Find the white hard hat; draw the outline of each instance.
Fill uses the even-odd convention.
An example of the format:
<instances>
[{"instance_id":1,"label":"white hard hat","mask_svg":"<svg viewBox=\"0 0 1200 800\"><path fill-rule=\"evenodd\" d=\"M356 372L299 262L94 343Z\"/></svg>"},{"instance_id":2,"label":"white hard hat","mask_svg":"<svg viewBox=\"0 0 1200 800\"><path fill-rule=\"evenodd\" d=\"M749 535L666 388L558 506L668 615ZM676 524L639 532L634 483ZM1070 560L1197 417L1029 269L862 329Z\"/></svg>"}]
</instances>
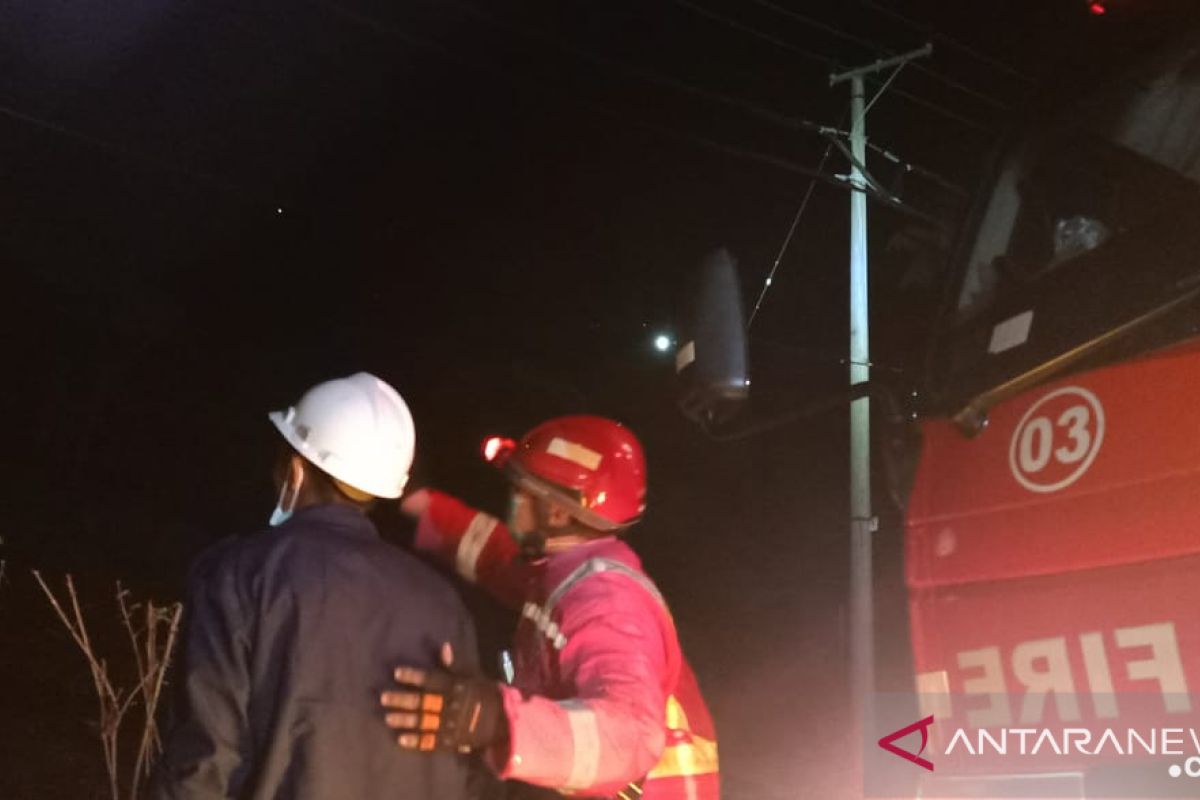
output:
<instances>
[{"instance_id":1,"label":"white hard hat","mask_svg":"<svg viewBox=\"0 0 1200 800\"><path fill-rule=\"evenodd\" d=\"M307 460L340 482L375 497L395 498L400 496L407 481L415 450L415 432L411 413L400 395L387 383L365 371L351 376L323 382L308 390L296 405L282 411L271 412L268 417L290 445Z\"/></svg>"}]
</instances>

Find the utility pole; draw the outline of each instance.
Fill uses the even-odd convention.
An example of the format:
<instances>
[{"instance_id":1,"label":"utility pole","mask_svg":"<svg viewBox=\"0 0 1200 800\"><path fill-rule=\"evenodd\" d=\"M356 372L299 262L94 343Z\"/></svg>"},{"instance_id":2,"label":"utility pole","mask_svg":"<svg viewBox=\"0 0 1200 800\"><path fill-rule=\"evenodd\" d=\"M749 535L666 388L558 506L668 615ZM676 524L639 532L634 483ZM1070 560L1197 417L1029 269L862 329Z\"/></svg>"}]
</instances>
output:
<instances>
[{"instance_id":1,"label":"utility pole","mask_svg":"<svg viewBox=\"0 0 1200 800\"><path fill-rule=\"evenodd\" d=\"M861 796L866 792L862 749L868 736L874 736L874 652L872 536L877 527L871 500L870 425L870 397L866 394L850 404L850 580L849 584L851 743ZM864 76L893 68L893 74L871 101L872 105L902 67L910 61L931 54L932 46L928 44L923 48L830 76L830 86L849 81L851 87L850 174L850 294L849 383L853 386L870 380L869 316L868 311L868 265L866 147L865 116L870 107L864 100Z\"/></svg>"}]
</instances>

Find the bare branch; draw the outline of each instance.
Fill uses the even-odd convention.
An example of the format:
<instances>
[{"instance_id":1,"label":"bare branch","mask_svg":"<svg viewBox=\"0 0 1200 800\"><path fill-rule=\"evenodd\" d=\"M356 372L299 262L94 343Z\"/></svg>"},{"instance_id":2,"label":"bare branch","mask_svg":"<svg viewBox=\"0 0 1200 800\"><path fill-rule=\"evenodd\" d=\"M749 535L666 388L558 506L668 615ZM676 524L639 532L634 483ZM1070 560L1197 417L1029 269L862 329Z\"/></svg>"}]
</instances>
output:
<instances>
[{"instance_id":1,"label":"bare branch","mask_svg":"<svg viewBox=\"0 0 1200 800\"><path fill-rule=\"evenodd\" d=\"M136 681L128 688L115 684L109 674L108 662L94 651L72 575L65 577L67 599L61 601L37 570L33 570L34 576L61 622L66 627L88 664L98 704L98 729L112 800L120 800L120 730L126 715L140 700L144 711L143 726L128 788L128 800L137 800L139 791L161 746L155 716L180 624L182 606L177 603L164 609L149 601L143 605L130 601L131 594L118 582L116 586L116 599L121 621L133 650L137 672ZM166 628L166 642L160 647L160 624ZM144 628L134 621L144 613Z\"/></svg>"},{"instance_id":2,"label":"bare branch","mask_svg":"<svg viewBox=\"0 0 1200 800\"><path fill-rule=\"evenodd\" d=\"M64 625L68 630L77 644L86 655L88 650L84 642L79 636L63 609L54 593L48 586L37 569L31 571L55 611Z\"/></svg>"},{"instance_id":3,"label":"bare branch","mask_svg":"<svg viewBox=\"0 0 1200 800\"><path fill-rule=\"evenodd\" d=\"M135 793L139 777L148 777L153 760L162 749L156 722L156 713L166 672L169 667L181 618L182 606L178 602L165 609L156 609L151 601L147 605L147 662L154 666L144 675L143 692L145 715L145 723L135 766L134 779ZM160 621L167 625L167 639L160 653L157 647L157 630ZM130 799L136 800L136 793ZM169 608L170 616L165 613ZM146 686L152 680L152 686Z\"/></svg>"},{"instance_id":4,"label":"bare branch","mask_svg":"<svg viewBox=\"0 0 1200 800\"><path fill-rule=\"evenodd\" d=\"M124 589L118 580L116 584L117 590L116 597L119 610L134 653L137 671L140 679L144 682L146 673L146 666L139 645L139 638L132 621L132 612L136 611L136 604L131 608L127 602L128 591Z\"/></svg>"}]
</instances>

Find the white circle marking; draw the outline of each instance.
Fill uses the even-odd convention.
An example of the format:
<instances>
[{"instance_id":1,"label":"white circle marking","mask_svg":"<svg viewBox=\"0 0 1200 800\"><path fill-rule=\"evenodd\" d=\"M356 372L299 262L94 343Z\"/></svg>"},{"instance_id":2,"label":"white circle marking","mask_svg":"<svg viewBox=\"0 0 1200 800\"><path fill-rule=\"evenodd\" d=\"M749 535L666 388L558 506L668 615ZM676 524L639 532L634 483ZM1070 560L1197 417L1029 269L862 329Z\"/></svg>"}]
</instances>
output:
<instances>
[{"instance_id":1,"label":"white circle marking","mask_svg":"<svg viewBox=\"0 0 1200 800\"><path fill-rule=\"evenodd\" d=\"M1027 410L1014 430L1009 450L1009 464L1014 477L1023 486L1033 492L1048 493L1062 489L1078 480L1090 466L1099 452L1105 433L1105 419L1102 405L1094 393L1081 387L1071 386L1055 390L1042 397ZM1077 395L1087 406L1073 406L1057 418L1058 427L1065 429L1077 448L1065 452L1060 446L1054 454L1060 463L1078 463L1075 469L1066 477L1054 483L1039 483L1026 473L1026 466L1037 472L1049 462L1048 444L1042 445L1045 449L1035 455L1032 450L1034 434L1044 441L1051 421L1046 417L1034 417L1038 409L1051 400L1066 395ZM1095 422L1094 437L1084 424L1089 410ZM1081 452L1079 447L1089 436L1092 440L1086 443L1086 450ZM1040 458L1043 451L1046 455L1045 459Z\"/></svg>"}]
</instances>

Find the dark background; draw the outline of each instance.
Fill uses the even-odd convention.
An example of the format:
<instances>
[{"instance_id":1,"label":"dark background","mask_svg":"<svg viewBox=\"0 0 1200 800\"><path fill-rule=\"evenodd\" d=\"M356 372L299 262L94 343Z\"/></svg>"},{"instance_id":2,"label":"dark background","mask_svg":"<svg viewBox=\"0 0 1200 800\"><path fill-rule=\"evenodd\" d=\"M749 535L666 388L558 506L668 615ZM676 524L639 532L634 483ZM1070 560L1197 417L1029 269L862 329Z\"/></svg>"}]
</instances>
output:
<instances>
[{"instance_id":1,"label":"dark background","mask_svg":"<svg viewBox=\"0 0 1200 800\"><path fill-rule=\"evenodd\" d=\"M920 391L922 346L936 318L953 241L993 153L1020 124L1081 94L1167 34L1194 3L1114 0L1097 16L1080 0L974 3L759 0L616 0L606 3L371 2L17 0L0 17L0 254L6 290L5 486L0 533L9 576L0 593L8 736L0 737L0 796L70 796L92 780L84 726L49 695L89 703L87 674L29 584L24 569L73 570L98 585L118 574L169 598L191 556L215 539L261 526L274 503L268 468L276 443L264 416L319 380L367 369L394 383L415 410L422 461L441 485L496 509L504 486L473 460L483 434L518 433L548 415L581 410L624 419L642 436L650 457L650 512L633 539L671 603L720 727L726 795L735 798L835 797L844 792L846 421L840 412L735 443L713 443L676 411L671 359L652 350L652 335L673 329L680 299L702 254L722 244L738 256L747 306L752 308L827 145L794 120L846 127L847 87L828 88L828 73L934 41L934 57L905 69L869 113L871 140L945 179L938 182L871 156L876 173L916 214L871 206L872 294L875 361L895 386ZM767 415L841 387L846 331L846 192L819 182L752 327L755 414ZM897 510L880 489L879 634L884 680L904 684L907 654ZM827 176L847 171L837 152L822 167Z\"/></svg>"}]
</instances>

